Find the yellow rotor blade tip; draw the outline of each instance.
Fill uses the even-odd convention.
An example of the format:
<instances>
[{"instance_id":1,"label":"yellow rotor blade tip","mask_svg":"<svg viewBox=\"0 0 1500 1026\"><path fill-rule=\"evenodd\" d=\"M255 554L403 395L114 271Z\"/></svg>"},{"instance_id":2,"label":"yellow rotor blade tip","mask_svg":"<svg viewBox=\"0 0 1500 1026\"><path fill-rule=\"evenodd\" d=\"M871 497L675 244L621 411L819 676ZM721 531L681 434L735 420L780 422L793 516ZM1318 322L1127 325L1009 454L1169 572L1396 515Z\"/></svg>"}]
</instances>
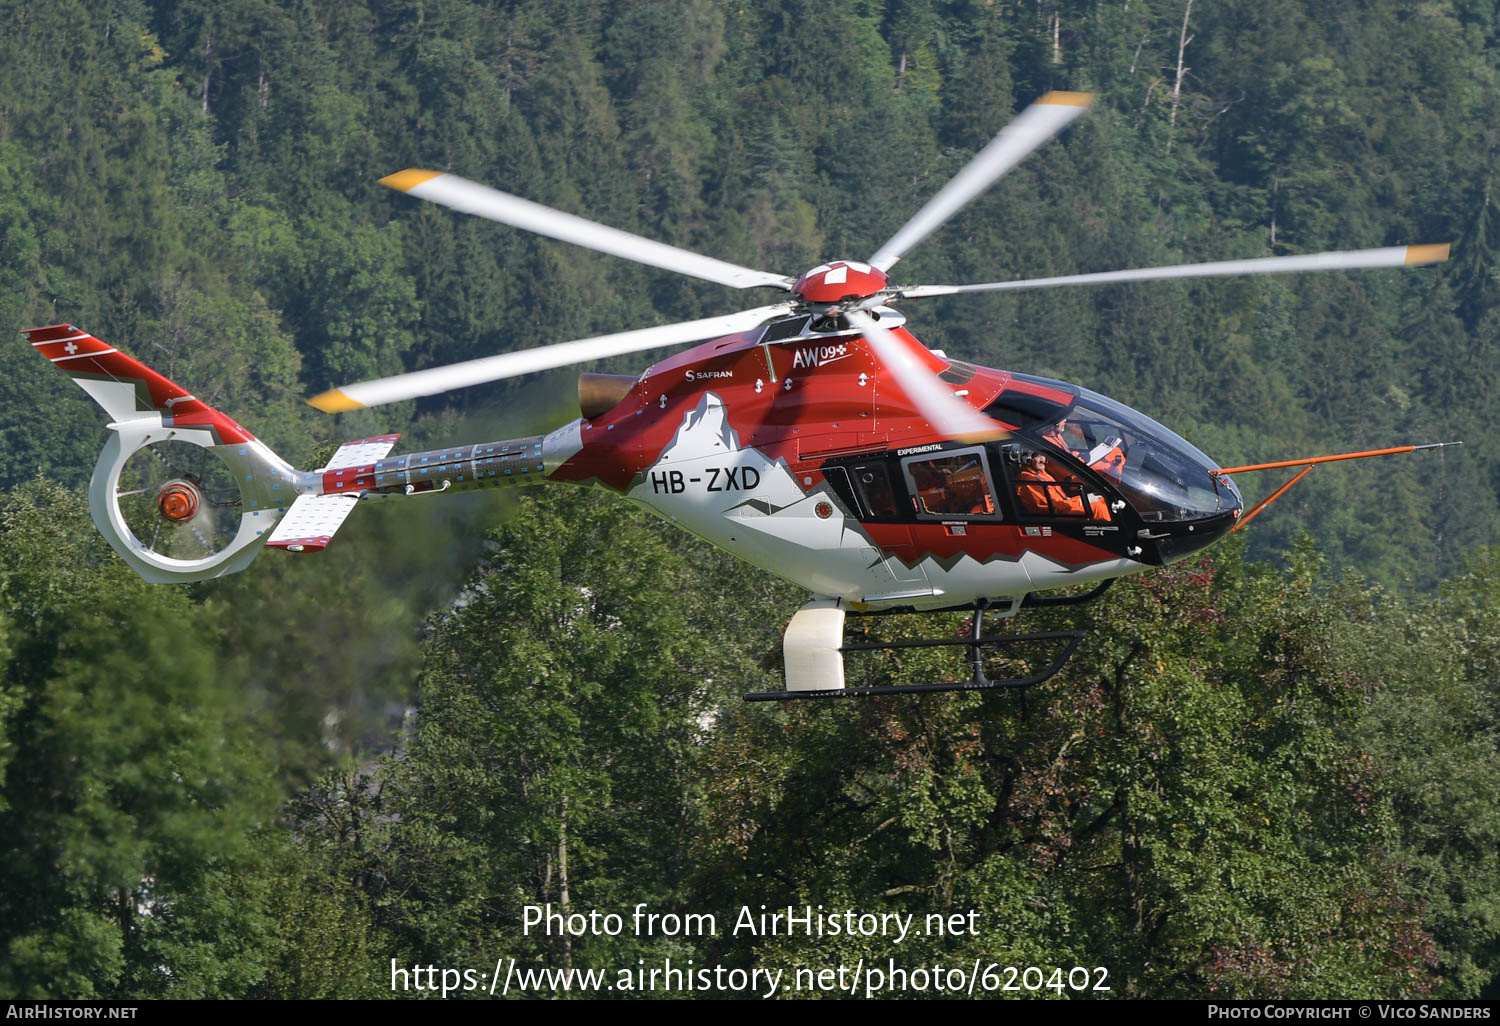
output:
<instances>
[{"instance_id":1,"label":"yellow rotor blade tip","mask_svg":"<svg viewBox=\"0 0 1500 1026\"><path fill-rule=\"evenodd\" d=\"M308 400L308 404L326 413L339 413L351 410L365 408L363 404L351 398L340 390L332 389L318 395Z\"/></svg>"},{"instance_id":2,"label":"yellow rotor blade tip","mask_svg":"<svg viewBox=\"0 0 1500 1026\"><path fill-rule=\"evenodd\" d=\"M953 440L966 444L976 444L989 441L1007 439L1013 437L1013 433L996 425L995 429L962 434L955 436Z\"/></svg>"},{"instance_id":3,"label":"yellow rotor blade tip","mask_svg":"<svg viewBox=\"0 0 1500 1026\"><path fill-rule=\"evenodd\" d=\"M1060 105L1086 107L1090 105L1094 98L1094 94L1082 92L1058 91L1050 91L1037 100L1038 104Z\"/></svg>"},{"instance_id":4,"label":"yellow rotor blade tip","mask_svg":"<svg viewBox=\"0 0 1500 1026\"><path fill-rule=\"evenodd\" d=\"M1406 265L1426 264L1446 261L1449 257L1450 244L1428 244L1408 246L1405 261Z\"/></svg>"},{"instance_id":5,"label":"yellow rotor blade tip","mask_svg":"<svg viewBox=\"0 0 1500 1026\"><path fill-rule=\"evenodd\" d=\"M379 179L379 183L403 192L408 192L413 188L435 177L439 176L442 172L419 169L406 169Z\"/></svg>"}]
</instances>

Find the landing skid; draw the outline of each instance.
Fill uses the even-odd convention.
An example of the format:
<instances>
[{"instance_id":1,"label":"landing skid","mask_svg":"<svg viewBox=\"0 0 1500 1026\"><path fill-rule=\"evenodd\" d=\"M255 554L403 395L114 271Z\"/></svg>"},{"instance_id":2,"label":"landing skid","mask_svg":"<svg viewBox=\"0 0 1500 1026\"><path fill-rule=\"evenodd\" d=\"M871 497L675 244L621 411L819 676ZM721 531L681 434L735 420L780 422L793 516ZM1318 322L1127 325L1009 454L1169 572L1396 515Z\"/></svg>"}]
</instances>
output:
<instances>
[{"instance_id":1,"label":"landing skid","mask_svg":"<svg viewBox=\"0 0 1500 1026\"><path fill-rule=\"evenodd\" d=\"M972 609L974 613L972 629L968 638L921 639L884 642L844 643L824 653L825 660L830 657L838 660L838 678L842 679L842 652L931 647L964 646L970 649L971 676L967 680L938 683L871 687L792 688L782 691L749 693L743 696L746 701L782 701L796 699L826 699L908 694L1024 688L1044 682L1057 674L1069 660L1084 636L1083 631L1060 631L1015 635L983 635L984 610L991 604L987 599L968 606L958 606L951 609ZM1028 647L1049 645L1060 648L1048 666L1038 672L1019 678L993 679L984 674L984 648L999 647L1009 655ZM853 615L891 615L884 612ZM842 625L840 620L839 631L841 641ZM788 648L789 665L792 652Z\"/></svg>"}]
</instances>

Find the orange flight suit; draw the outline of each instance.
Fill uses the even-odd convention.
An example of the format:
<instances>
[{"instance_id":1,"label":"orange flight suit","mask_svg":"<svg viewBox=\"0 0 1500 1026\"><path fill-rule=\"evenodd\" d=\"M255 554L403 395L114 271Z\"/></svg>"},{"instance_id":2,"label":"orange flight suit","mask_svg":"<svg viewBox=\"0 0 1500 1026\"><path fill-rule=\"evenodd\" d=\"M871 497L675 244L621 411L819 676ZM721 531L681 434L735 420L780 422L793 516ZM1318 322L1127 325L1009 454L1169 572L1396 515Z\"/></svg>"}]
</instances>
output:
<instances>
[{"instance_id":1,"label":"orange flight suit","mask_svg":"<svg viewBox=\"0 0 1500 1026\"><path fill-rule=\"evenodd\" d=\"M1029 483L1018 486L1017 495L1025 511L1036 515L1083 516L1086 511L1082 497L1068 494L1057 479L1043 470L1038 470L1027 466L1018 475L1018 480ZM1111 519L1108 503L1101 495L1089 494L1088 511L1092 519L1106 521Z\"/></svg>"}]
</instances>

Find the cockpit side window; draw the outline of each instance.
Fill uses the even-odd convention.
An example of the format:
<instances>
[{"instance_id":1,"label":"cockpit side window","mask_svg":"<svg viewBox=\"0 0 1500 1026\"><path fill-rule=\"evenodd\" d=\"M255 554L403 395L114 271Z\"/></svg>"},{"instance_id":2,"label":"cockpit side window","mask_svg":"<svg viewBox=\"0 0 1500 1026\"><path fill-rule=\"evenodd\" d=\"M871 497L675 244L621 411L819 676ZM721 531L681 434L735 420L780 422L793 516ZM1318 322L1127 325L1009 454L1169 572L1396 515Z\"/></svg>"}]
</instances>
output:
<instances>
[{"instance_id":1,"label":"cockpit side window","mask_svg":"<svg viewBox=\"0 0 1500 1026\"><path fill-rule=\"evenodd\" d=\"M918 516L945 517L998 517L999 513L984 451L978 448L948 451L939 454L913 457L903 460L902 465Z\"/></svg>"},{"instance_id":2,"label":"cockpit side window","mask_svg":"<svg viewBox=\"0 0 1500 1026\"><path fill-rule=\"evenodd\" d=\"M1042 449L1024 445L1008 445L1003 448L1005 466L1017 511L1022 517L1076 519L1106 522L1113 519L1108 499L1097 491L1091 491L1088 483L1072 471L1054 455Z\"/></svg>"}]
</instances>

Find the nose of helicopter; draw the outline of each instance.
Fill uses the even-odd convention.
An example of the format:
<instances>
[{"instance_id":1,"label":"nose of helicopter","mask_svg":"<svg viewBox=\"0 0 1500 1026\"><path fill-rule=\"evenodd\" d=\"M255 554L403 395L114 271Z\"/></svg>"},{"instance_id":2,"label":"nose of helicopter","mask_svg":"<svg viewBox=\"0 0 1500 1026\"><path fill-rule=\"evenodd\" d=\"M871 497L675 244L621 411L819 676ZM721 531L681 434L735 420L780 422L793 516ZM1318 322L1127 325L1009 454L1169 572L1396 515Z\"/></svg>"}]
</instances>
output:
<instances>
[{"instance_id":1,"label":"nose of helicopter","mask_svg":"<svg viewBox=\"0 0 1500 1026\"><path fill-rule=\"evenodd\" d=\"M1199 451L1189 448L1175 453L1181 460L1174 469L1169 482L1172 487L1164 488L1162 479L1151 480L1149 475L1139 475L1135 482L1121 482L1146 524L1138 533L1143 559L1156 564L1172 563L1208 546L1233 530L1243 514L1243 498L1231 479L1214 473L1188 455Z\"/></svg>"},{"instance_id":2,"label":"nose of helicopter","mask_svg":"<svg viewBox=\"0 0 1500 1026\"><path fill-rule=\"evenodd\" d=\"M1155 558L1147 561L1164 565L1184 558L1210 545L1234 529L1241 515L1242 505L1236 492L1232 508L1210 516L1176 522L1142 532L1149 537L1152 549L1148 550Z\"/></svg>"},{"instance_id":3,"label":"nose of helicopter","mask_svg":"<svg viewBox=\"0 0 1500 1026\"><path fill-rule=\"evenodd\" d=\"M1218 464L1185 439L1137 411L1090 390L1056 383L1077 396L1065 409L1051 409L1048 416L1039 416L1041 438L1063 452L1070 452L1107 477L1139 519L1131 554L1151 564L1174 562L1215 541L1234 528L1243 511L1243 499L1230 477L1217 473ZM1013 374L1014 379L1043 384L1044 380Z\"/></svg>"}]
</instances>

